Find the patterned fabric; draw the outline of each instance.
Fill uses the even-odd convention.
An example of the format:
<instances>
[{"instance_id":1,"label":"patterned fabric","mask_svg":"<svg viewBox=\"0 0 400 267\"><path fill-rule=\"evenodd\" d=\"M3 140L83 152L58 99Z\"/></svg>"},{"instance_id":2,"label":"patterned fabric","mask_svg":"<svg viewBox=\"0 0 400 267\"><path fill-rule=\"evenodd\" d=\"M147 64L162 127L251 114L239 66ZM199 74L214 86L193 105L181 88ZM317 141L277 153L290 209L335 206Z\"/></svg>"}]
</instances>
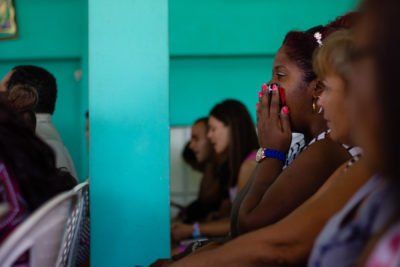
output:
<instances>
[{"instance_id":1,"label":"patterned fabric","mask_svg":"<svg viewBox=\"0 0 400 267\"><path fill-rule=\"evenodd\" d=\"M329 137L329 133L332 131L329 129L318 135L318 136L311 140L307 146L303 148L303 150L307 147L308 147L317 142L325 139ZM349 154L353 157L362 153L362 149L358 147L353 146L349 146L344 144L342 146L347 150Z\"/></svg>"},{"instance_id":2,"label":"patterned fabric","mask_svg":"<svg viewBox=\"0 0 400 267\"><path fill-rule=\"evenodd\" d=\"M338 266L345 267L355 266L359 256L362 252L371 236L379 232L394 214L396 210L391 204L395 196L395 193L392 187L384 183L382 178L376 175L357 191L343 209L340 211L327 223L317 239L310 257L308 266L313 267L334 267ZM354 215L353 219L350 218Z\"/></svg>"},{"instance_id":3,"label":"patterned fabric","mask_svg":"<svg viewBox=\"0 0 400 267\"><path fill-rule=\"evenodd\" d=\"M318 141L319 141L323 140L327 138L329 134L329 130L326 131L321 133L310 141L306 146L305 144L304 135L302 135L295 138L297 139L295 143L292 142L288 155L286 164L284 167L284 169L292 163L298 155L310 146Z\"/></svg>"},{"instance_id":4,"label":"patterned fabric","mask_svg":"<svg viewBox=\"0 0 400 267\"><path fill-rule=\"evenodd\" d=\"M362 149L360 147L356 147L348 146L344 145L344 146L348 152L353 158L357 158L353 163L357 161L361 157L362 153Z\"/></svg>"},{"instance_id":5,"label":"patterned fabric","mask_svg":"<svg viewBox=\"0 0 400 267\"><path fill-rule=\"evenodd\" d=\"M361 154L357 154L353 156L348 162L345 167L344 172L346 172L357 162L358 162L361 157Z\"/></svg>"},{"instance_id":6,"label":"patterned fabric","mask_svg":"<svg viewBox=\"0 0 400 267\"><path fill-rule=\"evenodd\" d=\"M316 137L309 142L307 146L308 147L317 142L318 141L324 140L325 139L329 136L330 130L327 130L321 133Z\"/></svg>"},{"instance_id":7,"label":"patterned fabric","mask_svg":"<svg viewBox=\"0 0 400 267\"><path fill-rule=\"evenodd\" d=\"M304 136L301 134L297 133L293 133L292 136L292 142L289 150L285 165L283 169L287 168L296 158L302 151L305 147L305 143Z\"/></svg>"},{"instance_id":8,"label":"patterned fabric","mask_svg":"<svg viewBox=\"0 0 400 267\"><path fill-rule=\"evenodd\" d=\"M368 261L366 267L400 267L400 221L398 223L391 227L378 243L376 247Z\"/></svg>"},{"instance_id":9,"label":"patterned fabric","mask_svg":"<svg viewBox=\"0 0 400 267\"><path fill-rule=\"evenodd\" d=\"M4 241L17 226L27 218L29 214L26 203L21 194L19 186L16 180L11 177L8 172L4 164L0 162L0 202L8 205L8 209L6 213L0 218L0 245ZM28 254L24 254L17 262L14 266L27 266L28 260Z\"/></svg>"}]
</instances>

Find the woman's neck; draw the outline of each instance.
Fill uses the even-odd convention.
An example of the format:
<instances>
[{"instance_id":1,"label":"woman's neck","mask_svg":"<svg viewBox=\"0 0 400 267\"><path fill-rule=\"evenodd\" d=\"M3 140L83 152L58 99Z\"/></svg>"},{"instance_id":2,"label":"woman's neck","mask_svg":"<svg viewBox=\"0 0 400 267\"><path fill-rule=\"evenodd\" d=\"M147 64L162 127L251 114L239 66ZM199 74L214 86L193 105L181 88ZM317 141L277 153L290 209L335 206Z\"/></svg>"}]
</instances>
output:
<instances>
[{"instance_id":1,"label":"woman's neck","mask_svg":"<svg viewBox=\"0 0 400 267\"><path fill-rule=\"evenodd\" d=\"M326 122L321 115L317 114L313 114L315 115L311 118L311 121L307 130L303 132L306 143L307 144L314 138L323 132L328 130L328 128L326 124Z\"/></svg>"}]
</instances>

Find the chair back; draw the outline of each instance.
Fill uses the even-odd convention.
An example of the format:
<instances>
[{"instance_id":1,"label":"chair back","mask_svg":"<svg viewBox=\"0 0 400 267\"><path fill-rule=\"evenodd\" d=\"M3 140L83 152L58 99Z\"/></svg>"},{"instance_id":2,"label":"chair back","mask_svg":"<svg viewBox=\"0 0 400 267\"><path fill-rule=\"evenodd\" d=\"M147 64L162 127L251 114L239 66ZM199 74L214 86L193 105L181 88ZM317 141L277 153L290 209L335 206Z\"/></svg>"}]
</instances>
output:
<instances>
[{"instance_id":1,"label":"chair back","mask_svg":"<svg viewBox=\"0 0 400 267\"><path fill-rule=\"evenodd\" d=\"M72 212L67 222L66 232L65 232L60 252L60 257L57 266L60 267L71 267L76 266L76 258L78 254L78 250L80 249L80 243L81 235L85 221L88 216L88 210L89 198L88 194L89 186L88 180L84 182L79 184L72 189L73 192L77 194L79 199L78 203Z\"/></svg>"},{"instance_id":2,"label":"chair back","mask_svg":"<svg viewBox=\"0 0 400 267\"><path fill-rule=\"evenodd\" d=\"M72 190L68 192L61 193L54 197L44 204L33 213L12 232L3 243L0 248L0 266L5 267L10 267L22 255L29 250L30 252L29 262L30 267L52 267L57 266L58 259L67 221L72 211L78 202L78 194Z\"/></svg>"}]
</instances>

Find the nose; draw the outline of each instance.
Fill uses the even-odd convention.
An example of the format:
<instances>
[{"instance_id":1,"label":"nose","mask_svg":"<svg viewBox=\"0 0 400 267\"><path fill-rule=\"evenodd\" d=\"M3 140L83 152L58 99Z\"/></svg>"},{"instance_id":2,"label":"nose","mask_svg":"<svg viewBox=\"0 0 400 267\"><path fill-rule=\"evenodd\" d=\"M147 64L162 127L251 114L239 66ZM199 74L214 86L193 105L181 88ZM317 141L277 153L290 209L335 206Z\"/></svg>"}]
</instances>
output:
<instances>
[{"instance_id":1,"label":"nose","mask_svg":"<svg viewBox=\"0 0 400 267\"><path fill-rule=\"evenodd\" d=\"M207 133L207 137L210 141L212 139L212 135L211 131L208 131Z\"/></svg>"}]
</instances>

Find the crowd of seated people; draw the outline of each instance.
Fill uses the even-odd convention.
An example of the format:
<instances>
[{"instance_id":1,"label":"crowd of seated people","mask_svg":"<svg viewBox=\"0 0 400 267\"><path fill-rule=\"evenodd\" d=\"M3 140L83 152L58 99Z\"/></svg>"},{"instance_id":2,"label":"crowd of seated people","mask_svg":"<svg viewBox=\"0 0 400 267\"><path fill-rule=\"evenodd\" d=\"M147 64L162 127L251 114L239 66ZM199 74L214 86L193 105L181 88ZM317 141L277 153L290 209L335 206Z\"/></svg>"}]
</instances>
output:
<instances>
[{"instance_id":1,"label":"crowd of seated people","mask_svg":"<svg viewBox=\"0 0 400 267\"><path fill-rule=\"evenodd\" d=\"M229 99L216 104L205 118L197 120L192 127L192 137L188 147L195 155L187 161L203 174L197 199L182 210L171 226L172 241L175 247L173 258L157 260L152 266L192 267L211 266L301 266L320 267L341 266L400 267L400 121L399 112L400 90L394 88L400 84L400 74L396 66L400 60L400 32L395 29L400 22L400 2L393 0L362 0L356 12L345 14L324 25L318 25L307 30L287 32L275 57L270 81L262 85L255 104L256 126L245 106L238 100ZM74 187L77 183L74 167L67 151L51 120L55 108L56 86L54 77L44 69L32 66L17 66L3 80L0 87L0 202L7 207L0 217L0 246L19 225L51 198ZM26 265L29 261L29 250L14 265ZM305 142L293 142L293 132L302 134Z\"/></svg>"},{"instance_id":2,"label":"crowd of seated people","mask_svg":"<svg viewBox=\"0 0 400 267\"><path fill-rule=\"evenodd\" d=\"M68 169L67 165L57 165L63 161L63 155L56 154L61 151L66 152L65 148L58 150L54 148L55 143L50 140L46 140L40 133L43 128L37 124L43 124L42 115L37 113L45 112L46 108L54 111L56 96L56 84L54 76L44 69L36 66L19 66L10 71L2 81L0 91L0 202L5 208L0 217L0 245L31 215L51 199L61 193L72 190L77 184L77 179L74 169ZM12 266L30 266L30 251L26 251ZM48 127L55 130L49 121ZM87 261L86 257L83 261Z\"/></svg>"},{"instance_id":3,"label":"crowd of seated people","mask_svg":"<svg viewBox=\"0 0 400 267\"><path fill-rule=\"evenodd\" d=\"M256 132L250 115L245 106L240 102L236 100L226 100L216 105L211 111L207 120L201 120L195 123L192 129L192 138L190 146L196 155L196 159L200 162L209 161L201 185L199 199L204 203L200 198L204 196L214 203L205 215L196 221L177 222L173 224L171 228L173 241L178 242L192 237L197 238L204 236L217 238L226 236L229 232L230 226L229 217L232 204L236 196L238 190L242 188L249 178L255 166L255 154L258 144Z\"/></svg>"},{"instance_id":4,"label":"crowd of seated people","mask_svg":"<svg viewBox=\"0 0 400 267\"><path fill-rule=\"evenodd\" d=\"M210 223L187 225L182 238L194 237L199 233L209 239L195 242L184 252L169 259L156 260L151 266L208 266L344 266L395 267L400 266L400 191L400 182L399 106L400 92L396 87L400 82L400 74L396 66L400 59L400 33L392 28L400 22L400 2L392 0L363 0L356 12L348 13L323 26L317 26L305 31L292 31L287 33L275 57L270 82L262 85L256 109L257 143L241 155L226 144L232 145L236 150L252 138L243 136L235 143L233 126L217 116L214 110L210 113L208 137L214 148L216 154L221 154L228 147L228 164L230 173L228 187L231 215L223 221L229 221L229 227L220 232L208 231ZM298 150L295 157L288 155L293 149L292 132L303 133L306 145ZM239 173L232 167L233 152L240 156ZM242 170L246 170L245 179L241 180ZM211 238L218 235L226 237L221 239ZM255 159L251 153L258 150ZM237 111L232 116L240 117ZM248 128L255 128L250 122Z\"/></svg>"},{"instance_id":5,"label":"crowd of seated people","mask_svg":"<svg viewBox=\"0 0 400 267\"><path fill-rule=\"evenodd\" d=\"M194 170L200 172L202 175L197 199L185 207L182 208L175 220L178 222L182 222L188 224L204 221L218 211L223 199L220 191L222 187L222 182L227 179L218 179L216 173L218 165L215 153L211 143L207 137L208 129L208 118L200 118L193 123L191 130L191 139L185 147L182 153L182 157L187 164Z\"/></svg>"}]
</instances>

